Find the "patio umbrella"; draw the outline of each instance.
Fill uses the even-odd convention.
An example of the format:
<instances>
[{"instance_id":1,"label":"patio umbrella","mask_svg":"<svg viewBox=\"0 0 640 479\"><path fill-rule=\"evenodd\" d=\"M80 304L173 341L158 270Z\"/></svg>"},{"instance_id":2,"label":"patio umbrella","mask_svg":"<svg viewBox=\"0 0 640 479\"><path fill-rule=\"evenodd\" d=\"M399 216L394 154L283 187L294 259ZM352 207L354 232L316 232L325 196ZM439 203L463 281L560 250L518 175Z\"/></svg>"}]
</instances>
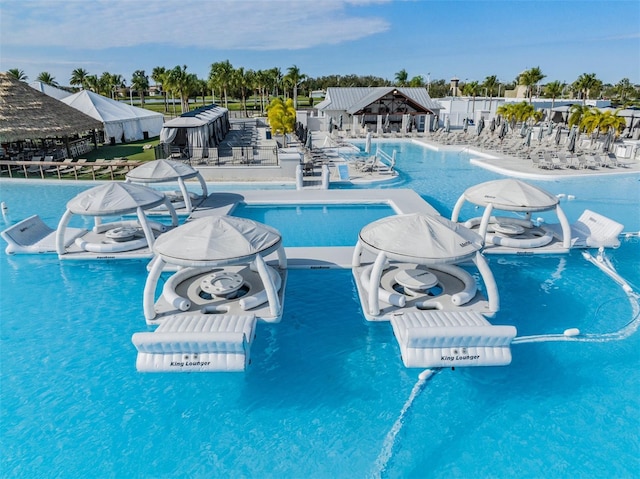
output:
<instances>
[{"instance_id":1,"label":"patio umbrella","mask_svg":"<svg viewBox=\"0 0 640 479\"><path fill-rule=\"evenodd\" d=\"M495 117L493 118L492 118L489 129L491 130L489 131L493 134L496 128L496 121Z\"/></svg>"},{"instance_id":2,"label":"patio umbrella","mask_svg":"<svg viewBox=\"0 0 640 479\"><path fill-rule=\"evenodd\" d=\"M328 129L331 134L333 130L333 119L331 116L329 119Z\"/></svg>"},{"instance_id":3,"label":"patio umbrella","mask_svg":"<svg viewBox=\"0 0 640 479\"><path fill-rule=\"evenodd\" d=\"M445 126L444 128L446 133L449 133L450 131L450 119L448 115L445 121Z\"/></svg>"},{"instance_id":4,"label":"patio umbrella","mask_svg":"<svg viewBox=\"0 0 640 479\"><path fill-rule=\"evenodd\" d=\"M477 129L477 133L479 136L484 128L484 117L481 117L478 124Z\"/></svg>"},{"instance_id":5,"label":"patio umbrella","mask_svg":"<svg viewBox=\"0 0 640 479\"><path fill-rule=\"evenodd\" d=\"M558 127L556 131L555 142L556 145L559 145L560 143L562 132L562 126L560 125L558 125Z\"/></svg>"},{"instance_id":6,"label":"patio umbrella","mask_svg":"<svg viewBox=\"0 0 640 479\"><path fill-rule=\"evenodd\" d=\"M507 124L506 122L502 122L500 126L500 130L498 136L501 140L506 136L507 130Z\"/></svg>"},{"instance_id":7,"label":"patio umbrella","mask_svg":"<svg viewBox=\"0 0 640 479\"><path fill-rule=\"evenodd\" d=\"M463 131L466 133L468 129L468 120L466 117L463 121Z\"/></svg>"},{"instance_id":8,"label":"patio umbrella","mask_svg":"<svg viewBox=\"0 0 640 479\"><path fill-rule=\"evenodd\" d=\"M608 152L613 144L615 140L615 131L613 127L610 127L605 137L604 136L603 144L602 148L603 152Z\"/></svg>"},{"instance_id":9,"label":"patio umbrella","mask_svg":"<svg viewBox=\"0 0 640 479\"><path fill-rule=\"evenodd\" d=\"M311 150L312 148L312 134L310 130L307 134L306 142L305 145L307 149Z\"/></svg>"},{"instance_id":10,"label":"patio umbrella","mask_svg":"<svg viewBox=\"0 0 640 479\"><path fill-rule=\"evenodd\" d=\"M548 123L547 135L550 136L552 134L553 130L553 123L550 119Z\"/></svg>"},{"instance_id":11,"label":"patio umbrella","mask_svg":"<svg viewBox=\"0 0 640 479\"><path fill-rule=\"evenodd\" d=\"M387 113L385 117L383 129L387 132L390 126L390 122L389 113Z\"/></svg>"},{"instance_id":12,"label":"patio umbrella","mask_svg":"<svg viewBox=\"0 0 640 479\"><path fill-rule=\"evenodd\" d=\"M543 137L543 133L544 133L542 125L540 125L538 132L538 136L537 138L539 142L542 142Z\"/></svg>"},{"instance_id":13,"label":"patio umbrella","mask_svg":"<svg viewBox=\"0 0 640 479\"><path fill-rule=\"evenodd\" d=\"M574 125L571 129L569 133L568 142L568 151L573 152L571 153L575 152L576 141L577 127Z\"/></svg>"},{"instance_id":14,"label":"patio umbrella","mask_svg":"<svg viewBox=\"0 0 640 479\"><path fill-rule=\"evenodd\" d=\"M640 120L639 120L637 121L636 121L634 126L631 132L631 135L632 139L637 140L640 138Z\"/></svg>"},{"instance_id":15,"label":"patio umbrella","mask_svg":"<svg viewBox=\"0 0 640 479\"><path fill-rule=\"evenodd\" d=\"M343 117L342 113L339 117L339 121L338 126L339 130L342 130L343 126Z\"/></svg>"},{"instance_id":16,"label":"patio umbrella","mask_svg":"<svg viewBox=\"0 0 640 479\"><path fill-rule=\"evenodd\" d=\"M533 128L528 128L525 138L525 140L524 144L528 147L532 146L531 145L532 129Z\"/></svg>"},{"instance_id":17,"label":"patio umbrella","mask_svg":"<svg viewBox=\"0 0 640 479\"><path fill-rule=\"evenodd\" d=\"M372 137L371 132L368 132L366 136L365 147L365 153L369 154L371 150L371 139Z\"/></svg>"},{"instance_id":18,"label":"patio umbrella","mask_svg":"<svg viewBox=\"0 0 640 479\"><path fill-rule=\"evenodd\" d=\"M496 126L500 126L502 121L502 119L500 115L499 114L496 118Z\"/></svg>"},{"instance_id":19,"label":"patio umbrella","mask_svg":"<svg viewBox=\"0 0 640 479\"><path fill-rule=\"evenodd\" d=\"M523 122L520 133L521 137L524 137L527 133L527 128L528 130L527 123L525 122Z\"/></svg>"},{"instance_id":20,"label":"patio umbrella","mask_svg":"<svg viewBox=\"0 0 640 479\"><path fill-rule=\"evenodd\" d=\"M434 118L433 125L433 131L437 131L439 124L439 118L437 114Z\"/></svg>"}]
</instances>

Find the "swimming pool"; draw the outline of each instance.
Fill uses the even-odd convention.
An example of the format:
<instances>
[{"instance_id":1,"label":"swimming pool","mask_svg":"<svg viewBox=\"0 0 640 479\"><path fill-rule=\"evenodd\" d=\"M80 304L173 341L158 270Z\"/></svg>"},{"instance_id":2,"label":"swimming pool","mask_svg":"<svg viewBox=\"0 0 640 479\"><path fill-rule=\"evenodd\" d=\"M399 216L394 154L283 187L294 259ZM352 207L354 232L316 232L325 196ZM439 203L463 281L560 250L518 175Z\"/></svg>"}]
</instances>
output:
<instances>
[{"instance_id":1,"label":"swimming pool","mask_svg":"<svg viewBox=\"0 0 640 479\"><path fill-rule=\"evenodd\" d=\"M241 203L232 210L232 215L253 220L270 225L278 229L282 235L284 246L296 247L311 246L353 246L357 240L360 229L369 223L384 217L395 214L393 208L384 204L343 204L339 205L329 204L283 205L261 205Z\"/></svg>"},{"instance_id":2,"label":"swimming pool","mask_svg":"<svg viewBox=\"0 0 640 479\"><path fill-rule=\"evenodd\" d=\"M280 324L259 324L252 350L252 363L246 374L140 374L135 371L135 352L130 335L145 329L141 301L146 274L144 262L59 262L53 255L8 257L0 255L2 368L1 469L7 477L378 477L635 477L640 466L638 445L640 335L636 333L623 340L580 343L533 343L513 346L513 363L507 367L442 370L422 385L417 370L404 368L389 324L365 322L349 270L290 270L283 318ZM559 332L573 326L589 332L615 331L631 320L634 311L621 289L576 252L559 256L489 258L503 300L495 323L517 324L520 335ZM500 176L468 165L468 155L445 155L397 143L401 186L413 188L445 214L449 214L458 195L469 186ZM576 200L561 200L569 220L575 220L586 206L625 224L625 231L640 230L639 176L534 182L556 194L573 194ZM49 225L56 225L66 201L88 187L84 184L47 187L1 182L0 200L6 202L14 221L38 212ZM640 283L640 242L632 237L610 254L618 271L638 290ZM471 208L460 216L476 216Z\"/></svg>"}]
</instances>

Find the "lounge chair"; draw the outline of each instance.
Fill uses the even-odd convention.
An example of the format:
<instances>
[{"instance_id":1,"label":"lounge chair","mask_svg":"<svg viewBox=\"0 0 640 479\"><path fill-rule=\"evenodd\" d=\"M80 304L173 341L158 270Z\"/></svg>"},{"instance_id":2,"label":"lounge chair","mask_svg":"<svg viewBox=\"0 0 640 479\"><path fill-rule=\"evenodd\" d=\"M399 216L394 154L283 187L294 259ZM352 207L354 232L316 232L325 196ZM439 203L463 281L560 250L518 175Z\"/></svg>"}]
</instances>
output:
<instances>
[{"instance_id":1,"label":"lounge chair","mask_svg":"<svg viewBox=\"0 0 640 479\"><path fill-rule=\"evenodd\" d=\"M27 173L31 173L40 172L43 165L39 164L43 161L43 158L39 156L35 156L37 157L33 157L31 161L37 163L28 167L26 170Z\"/></svg>"},{"instance_id":2,"label":"lounge chair","mask_svg":"<svg viewBox=\"0 0 640 479\"><path fill-rule=\"evenodd\" d=\"M632 166L632 163L625 162L621 162L614 153L609 152L607 155L608 159L609 159L610 163L617 167L621 167L628 168Z\"/></svg>"},{"instance_id":3,"label":"lounge chair","mask_svg":"<svg viewBox=\"0 0 640 479\"><path fill-rule=\"evenodd\" d=\"M563 168L563 167L559 160L557 156L554 155L550 152L547 151L542 154L545 162L550 165L551 169L559 169Z\"/></svg>"},{"instance_id":4,"label":"lounge chair","mask_svg":"<svg viewBox=\"0 0 640 479\"><path fill-rule=\"evenodd\" d=\"M534 165L535 166L539 168L546 169L553 169L553 165L546 160L540 153L538 156L534 156L531 158Z\"/></svg>"},{"instance_id":5,"label":"lounge chair","mask_svg":"<svg viewBox=\"0 0 640 479\"><path fill-rule=\"evenodd\" d=\"M584 155L583 163L583 167L585 168L594 169L598 169L598 163L596 159L593 155Z\"/></svg>"}]
</instances>

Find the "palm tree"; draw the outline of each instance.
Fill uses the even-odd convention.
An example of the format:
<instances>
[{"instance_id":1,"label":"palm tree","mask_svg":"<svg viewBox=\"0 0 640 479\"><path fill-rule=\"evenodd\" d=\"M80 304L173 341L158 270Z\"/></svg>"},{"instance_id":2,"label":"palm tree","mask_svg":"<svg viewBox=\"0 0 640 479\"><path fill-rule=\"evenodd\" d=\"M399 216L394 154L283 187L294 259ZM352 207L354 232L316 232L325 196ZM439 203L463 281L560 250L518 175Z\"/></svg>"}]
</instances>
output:
<instances>
[{"instance_id":1,"label":"palm tree","mask_svg":"<svg viewBox=\"0 0 640 479\"><path fill-rule=\"evenodd\" d=\"M164 86L166 75L166 68L164 67L158 66L153 68L151 76L156 85L156 88L160 87L163 96L164 102L164 111L167 112L168 110L167 98L165 84Z\"/></svg>"},{"instance_id":2,"label":"palm tree","mask_svg":"<svg viewBox=\"0 0 640 479\"><path fill-rule=\"evenodd\" d=\"M85 80L86 85L86 89L90 90L96 93L100 93L100 83L98 78L97 75L88 75Z\"/></svg>"},{"instance_id":3,"label":"palm tree","mask_svg":"<svg viewBox=\"0 0 640 479\"><path fill-rule=\"evenodd\" d=\"M473 81L465 84L463 88L463 94L473 97L473 101L472 106L473 104L472 112L475 112L475 99L478 94L480 90L480 86L478 82L477 81Z\"/></svg>"},{"instance_id":4,"label":"palm tree","mask_svg":"<svg viewBox=\"0 0 640 479\"><path fill-rule=\"evenodd\" d=\"M623 105L626 104L627 100L631 98L636 91L634 87L630 82L629 78L622 78L613 88L614 93L616 96L619 103Z\"/></svg>"},{"instance_id":5,"label":"palm tree","mask_svg":"<svg viewBox=\"0 0 640 479\"><path fill-rule=\"evenodd\" d=\"M295 64L294 66L289 67L286 74L285 79L292 85L293 89L293 102L294 108L297 108L297 94L298 84L302 81L307 78L307 75L301 73L299 68Z\"/></svg>"},{"instance_id":6,"label":"palm tree","mask_svg":"<svg viewBox=\"0 0 640 479\"><path fill-rule=\"evenodd\" d=\"M257 88L260 99L260 110L262 114L264 112L265 98L265 94L268 95L268 90L267 86L269 83L269 75L267 70L258 70L255 74L254 79L255 83L254 84L255 88Z\"/></svg>"},{"instance_id":7,"label":"palm tree","mask_svg":"<svg viewBox=\"0 0 640 479\"><path fill-rule=\"evenodd\" d=\"M612 112L609 110L605 111L602 116L599 127L602 132L605 133L611 128L613 128L616 135L617 136L623 131L626 126L626 120L622 117L617 115L620 109L615 110L617 111Z\"/></svg>"},{"instance_id":8,"label":"palm tree","mask_svg":"<svg viewBox=\"0 0 640 479\"><path fill-rule=\"evenodd\" d=\"M272 87L273 95L279 96L280 87L282 86L283 78L280 68L274 67L269 70L270 82L270 86Z\"/></svg>"},{"instance_id":9,"label":"palm tree","mask_svg":"<svg viewBox=\"0 0 640 479\"><path fill-rule=\"evenodd\" d=\"M181 101L181 112L184 113L189 111L189 97L197 88L197 76L194 74L187 73L187 66L183 65L182 67L177 66L167 72L167 83L171 91L177 95L178 95Z\"/></svg>"},{"instance_id":10,"label":"palm tree","mask_svg":"<svg viewBox=\"0 0 640 479\"><path fill-rule=\"evenodd\" d=\"M206 80L201 79L197 79L197 85L196 91L200 94L202 95L202 101L203 105L206 104L206 94L207 96L209 90L208 83Z\"/></svg>"},{"instance_id":11,"label":"palm tree","mask_svg":"<svg viewBox=\"0 0 640 479\"><path fill-rule=\"evenodd\" d=\"M397 86L407 86L408 80L408 73L405 69L401 69L400 71L395 74L395 81Z\"/></svg>"},{"instance_id":12,"label":"palm tree","mask_svg":"<svg viewBox=\"0 0 640 479\"><path fill-rule=\"evenodd\" d=\"M274 134L278 134L279 133L283 135L283 146L286 146L286 134L294 131L295 126L296 114L292 99L289 99L284 102L279 98L274 98L269 105L267 114L268 116L268 121Z\"/></svg>"},{"instance_id":13,"label":"palm tree","mask_svg":"<svg viewBox=\"0 0 640 479\"><path fill-rule=\"evenodd\" d=\"M617 115L619 109L614 112L608 111L602 111L595 107L593 108L588 108L583 114L580 122L580 126L587 134L591 134L596 131L595 139L597 139L600 133L605 133L612 127L617 134L623 129L626 124L625 119Z\"/></svg>"},{"instance_id":14,"label":"palm tree","mask_svg":"<svg viewBox=\"0 0 640 479\"><path fill-rule=\"evenodd\" d=\"M102 94L106 95L110 95L112 99L115 99L116 93L119 89L123 88L124 84L124 80L121 74L112 74L108 72L104 72L99 79L99 83Z\"/></svg>"},{"instance_id":15,"label":"palm tree","mask_svg":"<svg viewBox=\"0 0 640 479\"><path fill-rule=\"evenodd\" d=\"M218 86L223 92L224 96L225 108L228 108L228 98L227 96L228 90L231 86L233 81L234 69L228 59L223 62L216 62L211 65L209 76L209 81L212 86Z\"/></svg>"},{"instance_id":16,"label":"palm tree","mask_svg":"<svg viewBox=\"0 0 640 479\"><path fill-rule=\"evenodd\" d=\"M149 87L149 79L144 70L137 70L132 74L131 84L131 88L136 90L140 98L141 102L141 106L144 107L144 93Z\"/></svg>"},{"instance_id":17,"label":"palm tree","mask_svg":"<svg viewBox=\"0 0 640 479\"><path fill-rule=\"evenodd\" d=\"M586 99L589 98L591 92L601 86L602 82L598 80L595 73L588 74L584 73L585 74L580 75L573 85L573 88L581 94L583 102L583 106L586 102Z\"/></svg>"},{"instance_id":18,"label":"palm tree","mask_svg":"<svg viewBox=\"0 0 640 479\"><path fill-rule=\"evenodd\" d=\"M491 76L487 76L484 81L481 85L482 88L485 88L490 98L489 109L491 111L492 98L495 90L498 85L498 80L496 74Z\"/></svg>"},{"instance_id":19,"label":"palm tree","mask_svg":"<svg viewBox=\"0 0 640 479\"><path fill-rule=\"evenodd\" d=\"M409 79L408 86L411 87L421 87L426 86L424 77L420 75L412 77L410 81Z\"/></svg>"},{"instance_id":20,"label":"palm tree","mask_svg":"<svg viewBox=\"0 0 640 479\"><path fill-rule=\"evenodd\" d=\"M500 115L514 127L517 122L525 122L532 118L537 122L541 117L543 112L536 111L532 104L531 104L524 101L520 103L505 103L497 108L496 113Z\"/></svg>"},{"instance_id":21,"label":"palm tree","mask_svg":"<svg viewBox=\"0 0 640 479\"><path fill-rule=\"evenodd\" d=\"M551 108L554 109L555 99L561 96L564 88L565 84L558 81L554 81L545 85L544 92L545 96L552 98L552 103Z\"/></svg>"},{"instance_id":22,"label":"palm tree","mask_svg":"<svg viewBox=\"0 0 640 479\"><path fill-rule=\"evenodd\" d=\"M582 117L590 108L584 105L575 104L571 106L569 111L568 126L571 127L574 125L580 125Z\"/></svg>"},{"instance_id":23,"label":"palm tree","mask_svg":"<svg viewBox=\"0 0 640 479\"><path fill-rule=\"evenodd\" d=\"M243 110L245 117L247 117L246 101L247 91L251 89L251 75L250 71L245 72L244 68L240 67L234 71L233 80L233 85L239 90L241 98L241 102Z\"/></svg>"},{"instance_id":24,"label":"palm tree","mask_svg":"<svg viewBox=\"0 0 640 479\"><path fill-rule=\"evenodd\" d=\"M58 86L58 84L53 76L49 73L45 71L46 72L42 72L38 75L37 80L45 84L56 87Z\"/></svg>"},{"instance_id":25,"label":"palm tree","mask_svg":"<svg viewBox=\"0 0 640 479\"><path fill-rule=\"evenodd\" d=\"M78 85L81 89L85 89L87 85L87 79L89 75L87 71L82 68L77 68L72 71L71 77L69 81L70 85Z\"/></svg>"},{"instance_id":26,"label":"palm tree","mask_svg":"<svg viewBox=\"0 0 640 479\"><path fill-rule=\"evenodd\" d=\"M26 75L24 71L16 68L12 68L14 69L10 69L6 72L8 73L15 78L20 81L24 81L28 80L28 76Z\"/></svg>"},{"instance_id":27,"label":"palm tree","mask_svg":"<svg viewBox=\"0 0 640 479\"><path fill-rule=\"evenodd\" d=\"M527 93L529 98L529 102L532 103L533 87L537 85L545 76L539 67L534 67L521 73L518 79L519 84L527 86Z\"/></svg>"}]
</instances>

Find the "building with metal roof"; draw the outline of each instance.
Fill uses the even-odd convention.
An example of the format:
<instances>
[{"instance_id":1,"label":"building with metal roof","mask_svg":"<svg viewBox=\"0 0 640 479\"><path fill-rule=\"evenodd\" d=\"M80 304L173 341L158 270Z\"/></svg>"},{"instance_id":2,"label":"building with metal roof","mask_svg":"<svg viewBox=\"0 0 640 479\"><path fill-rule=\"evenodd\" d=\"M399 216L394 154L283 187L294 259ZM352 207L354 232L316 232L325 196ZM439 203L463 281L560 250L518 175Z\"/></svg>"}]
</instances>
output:
<instances>
[{"instance_id":1,"label":"building with metal roof","mask_svg":"<svg viewBox=\"0 0 640 479\"><path fill-rule=\"evenodd\" d=\"M410 131L414 129L421 131L425 131L425 125L430 128L442 108L438 102L431 99L428 94L426 88L400 87L356 87L346 88L334 87L328 88L325 99L316 106L317 110L329 118L328 123L334 128L351 130L355 134L371 131L377 133Z\"/></svg>"}]
</instances>

